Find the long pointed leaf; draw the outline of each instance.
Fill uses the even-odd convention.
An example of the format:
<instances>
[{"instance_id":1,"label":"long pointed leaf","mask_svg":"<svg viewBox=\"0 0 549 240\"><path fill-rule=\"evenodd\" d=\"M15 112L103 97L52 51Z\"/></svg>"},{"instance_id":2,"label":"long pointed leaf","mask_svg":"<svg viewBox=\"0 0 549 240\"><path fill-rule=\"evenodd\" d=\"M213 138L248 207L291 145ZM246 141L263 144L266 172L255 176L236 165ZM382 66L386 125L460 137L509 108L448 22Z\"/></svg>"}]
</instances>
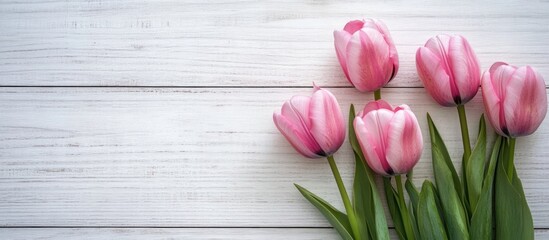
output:
<instances>
[{"instance_id":1,"label":"long pointed leaf","mask_svg":"<svg viewBox=\"0 0 549 240\"><path fill-rule=\"evenodd\" d=\"M354 131L353 121L355 117L354 105L351 105L349 116L349 139L355 154L355 175L353 187L353 204L363 237L370 237L372 239L389 240L389 235L385 215L379 194L377 190L373 173L364 162L364 157Z\"/></svg>"},{"instance_id":2,"label":"long pointed leaf","mask_svg":"<svg viewBox=\"0 0 549 240\"><path fill-rule=\"evenodd\" d=\"M469 159L468 160L465 168L465 175L467 186L467 191L468 201L470 204L470 208L469 212L472 214L477 205L480 197L484 178L484 169L486 158L486 127L484 117L483 115L480 120L479 127L479 132L478 136L477 141Z\"/></svg>"},{"instance_id":3,"label":"long pointed leaf","mask_svg":"<svg viewBox=\"0 0 549 240\"><path fill-rule=\"evenodd\" d=\"M507 166L509 160L507 155L503 153L503 158L500 158L497 165L495 185L496 236L497 240L512 240L516 239L527 240L534 239L534 232L532 216L522 188L522 185L513 166L512 172L514 172L512 181L510 181L505 166Z\"/></svg>"},{"instance_id":4,"label":"long pointed leaf","mask_svg":"<svg viewBox=\"0 0 549 240\"><path fill-rule=\"evenodd\" d=\"M434 185L430 181L426 180L423 184L421 192L419 197L417 218L418 226L421 237L421 239L426 240L443 240L448 239L443 222L438 211L436 196L436 191Z\"/></svg>"},{"instance_id":5,"label":"long pointed leaf","mask_svg":"<svg viewBox=\"0 0 549 240\"><path fill-rule=\"evenodd\" d=\"M461 190L460 182L445 145L429 114L427 114L431 140L433 167L437 188L443 210L443 215L448 227L448 236L450 240L464 240L469 239L468 222L468 218L464 204L460 196Z\"/></svg>"},{"instance_id":6,"label":"long pointed leaf","mask_svg":"<svg viewBox=\"0 0 549 240\"><path fill-rule=\"evenodd\" d=\"M411 203L412 208L415 213L414 215L417 215L417 207L419 200L419 194L416 187L415 186L410 180L411 179L407 179L405 183L405 187L409 196Z\"/></svg>"},{"instance_id":7,"label":"long pointed leaf","mask_svg":"<svg viewBox=\"0 0 549 240\"><path fill-rule=\"evenodd\" d=\"M481 194L478 202L471 218L471 226L470 231L471 239L493 239L493 219L492 208L494 187L494 175L503 139L500 135L494 144L485 178L484 179Z\"/></svg>"},{"instance_id":8,"label":"long pointed leaf","mask_svg":"<svg viewBox=\"0 0 549 240\"><path fill-rule=\"evenodd\" d=\"M421 239L421 238L418 227L417 222L416 213L413 207L410 206L408 209L408 214L409 214L412 227L415 240L416 239Z\"/></svg>"},{"instance_id":9,"label":"long pointed leaf","mask_svg":"<svg viewBox=\"0 0 549 240\"><path fill-rule=\"evenodd\" d=\"M387 203L389 210L395 229L400 240L407 240L403 221L398 204L398 199L397 194L392 186L389 178L383 177L383 181L385 192Z\"/></svg>"},{"instance_id":10,"label":"long pointed leaf","mask_svg":"<svg viewBox=\"0 0 549 240\"><path fill-rule=\"evenodd\" d=\"M355 176L353 186L353 204L361 233L362 237L368 239L377 239L377 233L375 227L375 213L372 208L373 203L371 202L372 196L371 185L363 165L362 161L359 156L358 157L355 152Z\"/></svg>"},{"instance_id":11,"label":"long pointed leaf","mask_svg":"<svg viewBox=\"0 0 549 240\"><path fill-rule=\"evenodd\" d=\"M417 218L417 208L419 201L419 193L417 189L413 183L410 179L411 175L407 175L407 179L405 183L405 187L407 191L408 195L410 199L410 207L408 208L410 217L412 222L414 233L416 239L421 239L421 235L419 234Z\"/></svg>"},{"instance_id":12,"label":"long pointed leaf","mask_svg":"<svg viewBox=\"0 0 549 240\"><path fill-rule=\"evenodd\" d=\"M353 240L352 230L348 219L347 215L336 209L331 205L321 198L304 188L297 184L294 184L304 197L320 211L337 231L344 240Z\"/></svg>"}]
</instances>

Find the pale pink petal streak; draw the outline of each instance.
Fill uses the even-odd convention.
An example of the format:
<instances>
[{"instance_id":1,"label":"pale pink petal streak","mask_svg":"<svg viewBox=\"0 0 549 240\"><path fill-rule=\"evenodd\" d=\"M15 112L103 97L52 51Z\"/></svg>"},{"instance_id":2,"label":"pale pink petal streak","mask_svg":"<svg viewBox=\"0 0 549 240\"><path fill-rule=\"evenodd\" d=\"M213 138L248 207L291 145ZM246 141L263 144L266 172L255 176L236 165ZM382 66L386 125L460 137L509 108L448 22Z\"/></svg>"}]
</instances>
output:
<instances>
[{"instance_id":1,"label":"pale pink petal streak","mask_svg":"<svg viewBox=\"0 0 549 240\"><path fill-rule=\"evenodd\" d=\"M455 104L452 94L450 83L450 79L448 74L442 63L442 61L430 48L422 47L418 49L416 56L416 65L418 74L426 89L436 102L444 106L451 106Z\"/></svg>"},{"instance_id":2,"label":"pale pink petal streak","mask_svg":"<svg viewBox=\"0 0 549 240\"><path fill-rule=\"evenodd\" d=\"M362 119L364 123L365 128L368 129L368 134L366 137L368 144L374 147L374 151L369 151L371 154L376 153L377 158L384 170L386 174L392 174L392 170L393 171L387 161L386 154L388 127L389 129L389 123L391 119L394 114L391 110L383 109L378 110L369 112Z\"/></svg>"},{"instance_id":3,"label":"pale pink petal streak","mask_svg":"<svg viewBox=\"0 0 549 240\"><path fill-rule=\"evenodd\" d=\"M418 122L414 114L408 110L398 110L395 114L391 121L388 135L387 146L387 160L390 165L396 174L401 174L409 172L414 167L421 155L423 147L423 141Z\"/></svg>"},{"instance_id":4,"label":"pale pink petal streak","mask_svg":"<svg viewBox=\"0 0 549 240\"><path fill-rule=\"evenodd\" d=\"M385 85L389 80L392 69L387 69L385 66L389 56L389 49L383 38L379 32L368 28L362 31L356 32L351 38L347 47L347 65L350 79L358 90L363 91L374 91Z\"/></svg>"},{"instance_id":5,"label":"pale pink petal streak","mask_svg":"<svg viewBox=\"0 0 549 240\"><path fill-rule=\"evenodd\" d=\"M362 150L365 156L366 163L370 166L374 172L383 175L387 175L386 171L381 163L381 160L377 153L377 148L379 148L378 143L370 141L372 133L370 133L370 129L366 127L364 122L361 117L357 117L354 121L354 126L356 135Z\"/></svg>"},{"instance_id":6,"label":"pale pink petal streak","mask_svg":"<svg viewBox=\"0 0 549 240\"><path fill-rule=\"evenodd\" d=\"M294 148L297 151L303 155L310 158L316 158L323 157L317 153L321 150L314 140L315 139L310 139L308 135L302 131L303 129L298 125L296 125L278 112L273 113L273 119L276 126L279 130L290 143Z\"/></svg>"},{"instance_id":7,"label":"pale pink petal streak","mask_svg":"<svg viewBox=\"0 0 549 240\"><path fill-rule=\"evenodd\" d=\"M392 111L393 109L391 105L387 102L383 100L378 100L376 101L372 101L366 104L362 112L364 115L371 111L382 109L386 109Z\"/></svg>"},{"instance_id":8,"label":"pale pink petal streak","mask_svg":"<svg viewBox=\"0 0 549 240\"><path fill-rule=\"evenodd\" d=\"M467 102L473 98L477 94L480 83L480 68L476 56L472 50L467 40L459 35L451 38L449 47L448 58L449 64L452 71L455 83L458 89L461 102Z\"/></svg>"},{"instance_id":9,"label":"pale pink petal streak","mask_svg":"<svg viewBox=\"0 0 549 240\"><path fill-rule=\"evenodd\" d=\"M483 101L485 108L487 116L494 129L501 135L505 135L501 130L499 115L499 110L501 105L501 101L496 91L492 82L491 77L490 71L485 71L482 77L481 86Z\"/></svg>"},{"instance_id":10,"label":"pale pink petal streak","mask_svg":"<svg viewBox=\"0 0 549 240\"><path fill-rule=\"evenodd\" d=\"M346 48L349 41L352 35L346 31L340 31L336 30L335 32L334 30L334 43L338 60L346 77L348 81L352 83L349 78L348 70L347 65L347 52Z\"/></svg>"},{"instance_id":11,"label":"pale pink petal streak","mask_svg":"<svg viewBox=\"0 0 549 240\"><path fill-rule=\"evenodd\" d=\"M527 66L518 68L513 75L506 88L506 97L504 105L505 118L506 120L509 133L513 137L523 136L532 134L539 126L545 117L547 109L547 99L545 90L545 84L542 78L540 79L531 67Z\"/></svg>"},{"instance_id":12,"label":"pale pink petal streak","mask_svg":"<svg viewBox=\"0 0 549 240\"><path fill-rule=\"evenodd\" d=\"M311 98L310 111L310 117L312 124L310 131L323 151L329 156L339 149L343 142L345 137L345 126L342 113L334 95L328 91L322 89L315 92Z\"/></svg>"}]
</instances>

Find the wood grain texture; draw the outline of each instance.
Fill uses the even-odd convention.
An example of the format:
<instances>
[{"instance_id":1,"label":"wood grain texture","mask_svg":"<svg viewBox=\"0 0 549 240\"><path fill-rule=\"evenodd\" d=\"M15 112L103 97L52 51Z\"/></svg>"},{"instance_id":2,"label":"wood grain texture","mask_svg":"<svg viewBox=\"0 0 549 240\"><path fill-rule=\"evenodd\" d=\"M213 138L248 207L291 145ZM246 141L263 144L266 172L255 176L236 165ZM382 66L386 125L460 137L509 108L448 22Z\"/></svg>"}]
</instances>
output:
<instances>
[{"instance_id":1,"label":"wood grain texture","mask_svg":"<svg viewBox=\"0 0 549 240\"><path fill-rule=\"evenodd\" d=\"M275 129L271 116L273 111L294 94L310 94L312 89L280 89L90 88L15 88L0 88L0 216L0 226L113 226L232 227L328 227L328 222L294 190L293 182L301 184L341 209L341 203L327 163L323 160L309 160L299 156ZM539 228L549 228L549 181L547 157L549 149L549 122L545 121L534 135L518 139L516 162L534 218L535 226ZM394 104L408 103L418 116L425 137L426 145L422 158L415 169L415 182L419 185L423 178L432 178L430 155L425 114L429 111L438 125L454 160L459 163L461 144L456 109L438 107L422 89L385 89L382 96ZM331 89L338 98L345 113L352 101L359 107L372 98L353 89ZM335 156L345 182L350 186L353 170L350 148L346 143ZM472 133L476 132L477 121L482 111L482 105L479 96L467 105Z\"/></svg>"},{"instance_id":2,"label":"wood grain texture","mask_svg":"<svg viewBox=\"0 0 549 240\"><path fill-rule=\"evenodd\" d=\"M176 229L170 228L73 228L40 229L32 228L18 228L16 229L0 229L0 235L11 240L47 240L58 239L99 240L107 239L128 240L159 240L163 239L208 240L254 240L261 239L284 240L303 240L338 239L337 231L329 228L271 228L267 229L255 228L232 228L227 229L221 228L180 228ZM396 239L396 233L392 232L391 238Z\"/></svg>"},{"instance_id":3,"label":"wood grain texture","mask_svg":"<svg viewBox=\"0 0 549 240\"><path fill-rule=\"evenodd\" d=\"M341 28L350 19L370 17L383 19L390 28L400 56L401 66L398 76L389 85L395 87L421 87L415 72L414 53L428 38L441 33L461 34L468 38L477 53L484 70L497 60L519 65L529 64L539 69L542 75L549 76L548 54L549 24L549 1L489 1L481 3L477 1L455 1L450 3L427 0L370 2L366 1L226 1L179 0L147 1L138 0L120 1L90 0L70 1L53 0L34 1L4 1L0 5L0 86L263 86L310 86L313 80L322 85L349 86L338 65L333 47L332 30Z\"/></svg>"},{"instance_id":4,"label":"wood grain texture","mask_svg":"<svg viewBox=\"0 0 549 240\"><path fill-rule=\"evenodd\" d=\"M549 1L488 1L481 3L473 1L439 2L432 0L357 1L305 0L300 1L178 0L120 0L13 0L0 2L0 168L0 239L336 239L337 235L325 220L292 186L299 183L343 209L327 163L323 160L309 160L299 156L275 129L271 113L293 94L309 94L311 83L332 87L345 112L351 102L361 106L372 97L351 89L336 61L332 33L351 19L370 17L383 19L391 31L400 56L400 72L383 93L384 98L396 104L408 103L416 113L422 126L426 145L422 159L415 169L414 181L418 186L424 178L432 178L425 113L430 112L438 125L456 164L460 162L461 146L457 115L454 109L438 107L424 92L415 72L414 53L429 37L443 33L462 34L471 42L484 70L497 60L519 65L530 64L548 77ZM549 122L545 121L535 135L518 139L517 165L534 218L537 239L549 239L549 165ZM347 142L335 156L345 181L350 188L354 165ZM468 107L471 133L475 133L482 106L479 96Z\"/></svg>"},{"instance_id":5,"label":"wood grain texture","mask_svg":"<svg viewBox=\"0 0 549 240\"><path fill-rule=\"evenodd\" d=\"M102 240L106 239L129 240L171 240L175 239L196 240L255 240L259 239L282 240L333 240L339 237L334 229L326 228L287 228L275 229L239 228L230 228L228 229L220 228L120 228L16 228L0 228L0 235L11 240L49 240L58 239L69 240L73 239L82 240ZM535 230L535 239L549 239L549 230ZM395 231L391 229L390 234L391 239L398 239Z\"/></svg>"}]
</instances>

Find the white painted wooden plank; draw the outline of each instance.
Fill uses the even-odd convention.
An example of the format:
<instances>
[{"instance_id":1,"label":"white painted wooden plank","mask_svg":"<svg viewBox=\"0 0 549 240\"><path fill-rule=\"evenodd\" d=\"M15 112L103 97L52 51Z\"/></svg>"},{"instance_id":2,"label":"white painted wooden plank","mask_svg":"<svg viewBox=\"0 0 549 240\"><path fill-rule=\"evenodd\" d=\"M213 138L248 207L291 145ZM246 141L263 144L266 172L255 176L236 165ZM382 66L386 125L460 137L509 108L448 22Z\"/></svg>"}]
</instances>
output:
<instances>
[{"instance_id":1,"label":"white painted wooden plank","mask_svg":"<svg viewBox=\"0 0 549 240\"><path fill-rule=\"evenodd\" d=\"M10 1L0 3L0 85L29 85L178 86L309 86L312 81L331 86L349 86L338 65L333 47L332 30L341 28L350 19L372 17L384 19L392 32L401 60L399 75L390 85L404 87L420 85L415 72L414 53L431 36L442 33L459 33L467 37L478 54L483 69L487 69L494 61L507 61L517 65L529 64L539 69L543 75L549 76L548 54L549 24L549 2L493 1L488 2L468 1L441 2L428 0L368 2L362 1L183 1L176 0L156 1L132 0L128 1Z\"/></svg>"},{"instance_id":2,"label":"white painted wooden plank","mask_svg":"<svg viewBox=\"0 0 549 240\"><path fill-rule=\"evenodd\" d=\"M57 239L100 240L108 239L131 240L136 240L145 239L149 240L174 239L199 240L254 240L261 239L284 240L301 240L340 239L334 229L318 228L265 229L257 228L234 228L230 229L216 228L136 228L29 228L1 228L0 235L12 240L50 240ZM535 239L549 239L549 230L535 230ZM391 239L398 239L394 230L390 230Z\"/></svg>"},{"instance_id":3,"label":"white painted wooden plank","mask_svg":"<svg viewBox=\"0 0 549 240\"><path fill-rule=\"evenodd\" d=\"M255 89L73 88L0 88L0 208L0 226L140 226L213 227L325 227L329 225L323 218L294 188L293 183L301 184L342 209L335 184L325 160L309 160L299 156L277 131L272 122L272 112L293 94L309 94L311 89ZM533 215L536 228L549 228L548 149L549 121L545 121L536 134L517 140L517 165ZM408 103L416 113L421 124L427 145L421 160L415 169L415 182L420 185L421 179L432 177L425 112L430 112L440 127L452 157L459 162L461 149L456 109L438 107L426 94L422 88L414 89L384 89L382 97L394 103ZM351 101L361 106L373 97L345 88L332 89L346 111ZM345 183L350 187L353 165L350 148L346 143L336 155ZM479 97L466 107L469 112L471 132L476 132L476 123L482 109Z\"/></svg>"},{"instance_id":4,"label":"white painted wooden plank","mask_svg":"<svg viewBox=\"0 0 549 240\"><path fill-rule=\"evenodd\" d=\"M276 240L289 240L293 239L300 240L339 239L334 229L324 228L317 229L313 228L267 229L255 228L231 228L227 229L221 228L58 228L54 229L34 228L4 228L0 230L0 235L11 240L47 240L60 239L105 240L103 239L131 240L148 239L146 240L174 239L197 240L228 240L232 239L245 240L269 239ZM395 235L392 239L397 239Z\"/></svg>"}]
</instances>

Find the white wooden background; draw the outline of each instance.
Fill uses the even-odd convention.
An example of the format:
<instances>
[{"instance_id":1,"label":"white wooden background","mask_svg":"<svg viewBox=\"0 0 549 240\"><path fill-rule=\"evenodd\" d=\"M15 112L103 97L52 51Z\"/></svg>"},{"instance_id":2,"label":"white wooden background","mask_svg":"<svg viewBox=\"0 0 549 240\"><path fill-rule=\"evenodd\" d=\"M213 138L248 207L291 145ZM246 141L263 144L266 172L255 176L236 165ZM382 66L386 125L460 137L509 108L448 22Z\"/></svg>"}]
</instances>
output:
<instances>
[{"instance_id":1,"label":"white wooden background","mask_svg":"<svg viewBox=\"0 0 549 240\"><path fill-rule=\"evenodd\" d=\"M336 60L332 32L351 19L369 17L382 18L390 29L399 52L401 67L398 75L383 92L383 97L395 104L408 103L417 114L422 126L426 144L423 156L415 171L415 183L432 176L425 112L430 112L437 123L457 164L462 152L456 110L440 107L426 95L415 73L414 53L429 37L442 33L462 34L469 39L485 70L495 61L507 61L513 64L535 66L549 81L549 1L496 1L479 4L474 1L332 1L328 0L272 1L203 0L121 1L93 0L68 1L54 0L0 1L0 239L337 239L337 235L323 218L295 189L292 183L299 183L341 208L337 190L327 163L323 160L309 160L298 156L272 124L272 112L294 94L310 94L313 81L332 90L346 112L350 103L362 106L373 97L358 92L347 84ZM549 119L535 134L518 140L517 165L533 215L538 239L549 239ZM353 164L350 147L346 143L336 157L347 186L351 186ZM472 134L483 108L478 96L467 106Z\"/></svg>"}]
</instances>

